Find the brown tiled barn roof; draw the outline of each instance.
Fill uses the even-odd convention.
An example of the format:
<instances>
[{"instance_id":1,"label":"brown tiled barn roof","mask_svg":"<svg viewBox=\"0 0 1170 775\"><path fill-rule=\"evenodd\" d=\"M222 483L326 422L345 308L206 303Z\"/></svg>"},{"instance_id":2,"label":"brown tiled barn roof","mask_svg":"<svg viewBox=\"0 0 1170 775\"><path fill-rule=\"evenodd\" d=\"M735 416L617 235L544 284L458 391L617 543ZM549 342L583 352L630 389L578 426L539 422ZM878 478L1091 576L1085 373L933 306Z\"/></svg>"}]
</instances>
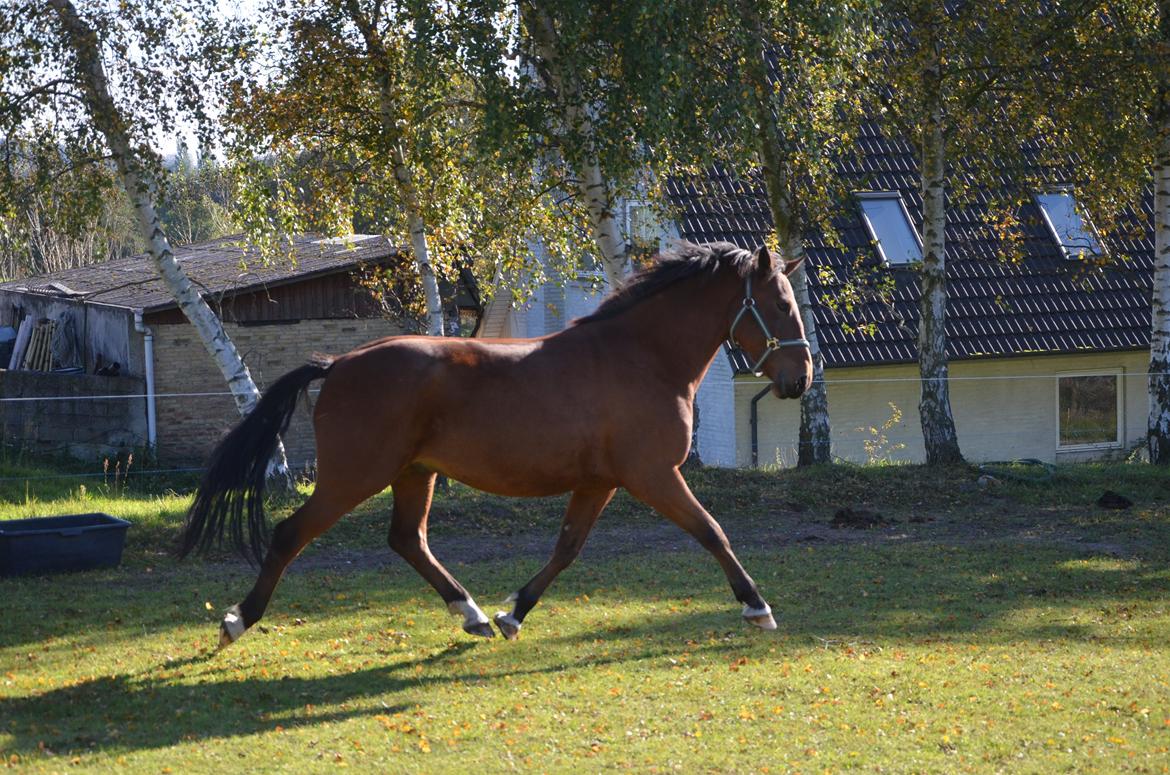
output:
<instances>
[{"instance_id":1,"label":"brown tiled barn roof","mask_svg":"<svg viewBox=\"0 0 1170 775\"><path fill-rule=\"evenodd\" d=\"M986 198L973 205L952 209L947 227L948 355L953 359L1031 354L1144 349L1149 347L1153 244L1148 227L1139 240L1105 242L1116 264L1106 269L1087 268L1080 260L1066 259L1032 203L1019 214L1024 227L1024 257L1016 264L998 260L1000 244L994 230L980 217ZM823 284L816 267L829 267L838 278L849 275L859 253L878 260L859 213L852 210L836 223L844 247L834 247L819 233L806 240L817 330L827 366L915 362L919 294L916 271L900 266L879 271L891 272L896 286L889 306L872 302L849 312L832 310L827 302L840 286ZM698 242L725 240L747 247L760 245L773 226L762 188L715 171L701 180L675 179L668 181L668 197L680 214L680 237ZM918 233L922 234L922 203L918 193L919 172L910 145L886 140L870 126L860 136L857 158L841 164L840 173L855 190L899 191ZM1137 214L1148 225L1151 203L1147 196ZM862 332L857 325L875 323L873 333Z\"/></svg>"},{"instance_id":2,"label":"brown tiled barn roof","mask_svg":"<svg viewBox=\"0 0 1170 775\"><path fill-rule=\"evenodd\" d=\"M209 300L352 269L362 264L383 262L399 252L383 236L353 235L346 238L324 238L318 235L301 235L292 239L288 256L265 261L256 248L247 246L239 235L177 248L174 255L190 278ZM177 306L159 278L147 255L143 254L24 279L0 283L0 290L51 294L147 312L156 312Z\"/></svg>"}]
</instances>

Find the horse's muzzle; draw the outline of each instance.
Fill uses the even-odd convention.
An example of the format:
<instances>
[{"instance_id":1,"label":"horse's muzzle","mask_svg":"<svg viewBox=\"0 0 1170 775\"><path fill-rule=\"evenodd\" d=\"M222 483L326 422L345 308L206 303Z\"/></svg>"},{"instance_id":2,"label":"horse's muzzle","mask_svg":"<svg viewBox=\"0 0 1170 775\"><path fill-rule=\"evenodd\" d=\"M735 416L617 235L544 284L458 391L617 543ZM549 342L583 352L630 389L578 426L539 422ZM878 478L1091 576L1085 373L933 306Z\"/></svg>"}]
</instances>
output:
<instances>
[{"instance_id":1,"label":"horse's muzzle","mask_svg":"<svg viewBox=\"0 0 1170 775\"><path fill-rule=\"evenodd\" d=\"M783 399L792 399L799 398L806 390L808 386L808 381L806 377L802 376L792 380L783 379L772 384L772 392L775 397Z\"/></svg>"}]
</instances>

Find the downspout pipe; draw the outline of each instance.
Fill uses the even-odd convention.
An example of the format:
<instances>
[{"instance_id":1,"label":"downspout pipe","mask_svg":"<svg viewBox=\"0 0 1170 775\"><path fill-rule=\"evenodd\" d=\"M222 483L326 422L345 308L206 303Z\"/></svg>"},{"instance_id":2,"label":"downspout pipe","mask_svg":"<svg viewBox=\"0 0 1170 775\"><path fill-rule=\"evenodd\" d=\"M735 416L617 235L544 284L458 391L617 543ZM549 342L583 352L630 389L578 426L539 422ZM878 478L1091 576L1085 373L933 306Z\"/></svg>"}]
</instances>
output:
<instances>
[{"instance_id":1,"label":"downspout pipe","mask_svg":"<svg viewBox=\"0 0 1170 775\"><path fill-rule=\"evenodd\" d=\"M752 468L758 468L758 402L772 391L772 386L767 386L760 391L751 399L750 406L751 459Z\"/></svg>"},{"instance_id":2,"label":"downspout pipe","mask_svg":"<svg viewBox=\"0 0 1170 775\"><path fill-rule=\"evenodd\" d=\"M135 310L134 315L134 323L135 331L144 335L144 360L146 387L145 395L147 415L147 446L152 450L156 449L157 436L154 347L153 330L144 324L142 310Z\"/></svg>"}]
</instances>

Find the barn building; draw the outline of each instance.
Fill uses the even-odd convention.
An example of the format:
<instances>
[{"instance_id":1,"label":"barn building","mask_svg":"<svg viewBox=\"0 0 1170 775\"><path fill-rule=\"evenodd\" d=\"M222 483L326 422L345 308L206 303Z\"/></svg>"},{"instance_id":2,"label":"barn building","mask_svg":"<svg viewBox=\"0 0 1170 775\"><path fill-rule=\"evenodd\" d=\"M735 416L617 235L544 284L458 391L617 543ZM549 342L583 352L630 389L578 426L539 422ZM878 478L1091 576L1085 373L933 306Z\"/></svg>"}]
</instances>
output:
<instances>
[{"instance_id":1,"label":"barn building","mask_svg":"<svg viewBox=\"0 0 1170 775\"><path fill-rule=\"evenodd\" d=\"M5 443L35 451L91 459L116 452L152 447L162 463L197 464L239 417L232 398L202 343L162 284L147 256L141 255L0 284L0 326L7 328L9 341L0 358L10 368L0 374L0 417ZM372 267L396 265L403 257L384 237L360 235L334 239L308 235L292 239L287 259L266 261L237 236L178 248L175 256L220 318L260 388L319 352L342 353L371 340L405 332L400 318L388 313L382 299L360 281ZM315 458L307 411L299 411L285 440L291 465L306 466ZM465 293L456 303L473 308L475 300Z\"/></svg>"}]
</instances>

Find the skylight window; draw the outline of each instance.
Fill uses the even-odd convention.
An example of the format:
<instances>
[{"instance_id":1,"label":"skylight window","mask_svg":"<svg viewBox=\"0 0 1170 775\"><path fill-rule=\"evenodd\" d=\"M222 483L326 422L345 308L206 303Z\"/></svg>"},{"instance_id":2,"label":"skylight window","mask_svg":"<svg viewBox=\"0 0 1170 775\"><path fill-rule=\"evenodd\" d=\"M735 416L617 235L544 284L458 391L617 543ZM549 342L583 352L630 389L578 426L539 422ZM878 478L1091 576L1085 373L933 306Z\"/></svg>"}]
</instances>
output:
<instances>
[{"instance_id":1,"label":"skylight window","mask_svg":"<svg viewBox=\"0 0 1170 775\"><path fill-rule=\"evenodd\" d=\"M857 193L864 222L883 262L889 265L904 265L921 261L922 257L921 243L910 219L900 195L894 192Z\"/></svg>"},{"instance_id":2,"label":"skylight window","mask_svg":"<svg viewBox=\"0 0 1170 775\"><path fill-rule=\"evenodd\" d=\"M1083 256L1099 256L1104 254L1104 250L1091 225L1079 212L1075 199L1070 191L1060 190L1037 195L1035 199L1041 210L1044 219L1049 229L1066 258L1075 258Z\"/></svg>"}]
</instances>

